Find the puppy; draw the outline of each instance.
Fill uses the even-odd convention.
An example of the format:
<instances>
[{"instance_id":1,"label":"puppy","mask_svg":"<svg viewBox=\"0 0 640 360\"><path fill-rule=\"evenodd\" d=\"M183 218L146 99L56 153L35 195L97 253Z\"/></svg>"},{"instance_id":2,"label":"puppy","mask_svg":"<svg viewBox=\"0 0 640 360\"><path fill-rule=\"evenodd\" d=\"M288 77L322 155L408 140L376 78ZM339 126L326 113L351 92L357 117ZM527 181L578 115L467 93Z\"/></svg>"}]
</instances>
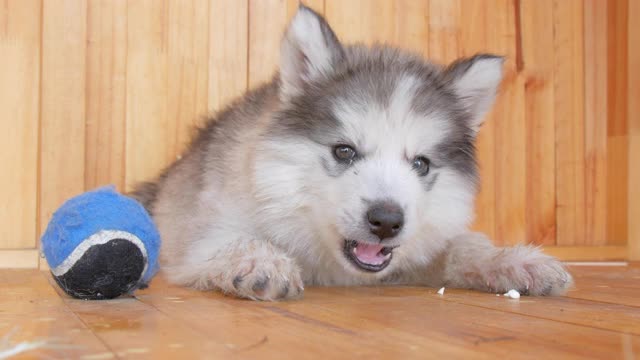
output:
<instances>
[{"instance_id":1,"label":"puppy","mask_svg":"<svg viewBox=\"0 0 640 360\"><path fill-rule=\"evenodd\" d=\"M403 284L468 288L498 293L513 289L533 295L561 295L573 281L560 262L530 246L497 248L482 234L469 232L478 180L474 143L486 112L490 109L502 76L503 58L486 54L461 59L444 68L390 47L344 46L324 19L307 7L301 6L282 38L280 69L271 82L251 91L211 119L197 134L185 155L163 172L156 181L140 185L133 194L152 214L162 236L161 263L171 282L204 290L217 289L240 297L263 300L286 299L302 295L304 285L360 285Z\"/></svg>"}]
</instances>

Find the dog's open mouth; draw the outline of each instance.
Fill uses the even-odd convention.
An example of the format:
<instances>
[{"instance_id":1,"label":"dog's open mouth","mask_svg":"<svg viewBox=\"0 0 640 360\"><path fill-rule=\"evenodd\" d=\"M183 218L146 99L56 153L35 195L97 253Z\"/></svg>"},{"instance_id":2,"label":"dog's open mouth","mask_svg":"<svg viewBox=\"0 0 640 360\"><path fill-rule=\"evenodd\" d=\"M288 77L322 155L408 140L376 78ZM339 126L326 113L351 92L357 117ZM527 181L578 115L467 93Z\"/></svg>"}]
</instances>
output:
<instances>
[{"instance_id":1,"label":"dog's open mouth","mask_svg":"<svg viewBox=\"0 0 640 360\"><path fill-rule=\"evenodd\" d=\"M388 266L391 260L392 256L393 247L385 247L379 244L373 244L358 242L354 240L345 240L344 249L345 256L360 269L372 272L379 272Z\"/></svg>"}]
</instances>

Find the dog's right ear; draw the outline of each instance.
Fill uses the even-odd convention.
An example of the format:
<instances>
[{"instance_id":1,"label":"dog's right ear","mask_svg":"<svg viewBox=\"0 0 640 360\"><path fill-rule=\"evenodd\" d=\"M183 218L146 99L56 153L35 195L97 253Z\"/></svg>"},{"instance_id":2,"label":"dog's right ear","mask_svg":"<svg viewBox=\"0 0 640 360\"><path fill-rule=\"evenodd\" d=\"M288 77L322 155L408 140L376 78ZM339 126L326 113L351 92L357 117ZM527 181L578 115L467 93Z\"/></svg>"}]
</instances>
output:
<instances>
[{"instance_id":1,"label":"dog's right ear","mask_svg":"<svg viewBox=\"0 0 640 360\"><path fill-rule=\"evenodd\" d=\"M305 86L314 81L329 75L334 69L335 65L344 58L344 51L335 34L325 20L318 14L309 8L301 4L288 27L282 40L280 57L281 98L285 100L300 94Z\"/></svg>"}]
</instances>

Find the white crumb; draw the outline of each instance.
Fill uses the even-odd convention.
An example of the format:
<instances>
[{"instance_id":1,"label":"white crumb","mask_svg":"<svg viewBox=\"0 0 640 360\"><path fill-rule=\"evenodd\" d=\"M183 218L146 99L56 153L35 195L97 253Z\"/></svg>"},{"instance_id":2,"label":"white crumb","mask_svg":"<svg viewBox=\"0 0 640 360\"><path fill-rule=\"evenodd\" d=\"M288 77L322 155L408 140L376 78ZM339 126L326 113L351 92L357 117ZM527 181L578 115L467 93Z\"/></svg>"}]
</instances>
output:
<instances>
[{"instance_id":1,"label":"white crumb","mask_svg":"<svg viewBox=\"0 0 640 360\"><path fill-rule=\"evenodd\" d=\"M513 299L517 299L520 298L520 293L516 290L512 289L503 295L509 297Z\"/></svg>"},{"instance_id":2,"label":"white crumb","mask_svg":"<svg viewBox=\"0 0 640 360\"><path fill-rule=\"evenodd\" d=\"M443 287L441 288L436 292L440 295L444 295L445 287Z\"/></svg>"},{"instance_id":3,"label":"white crumb","mask_svg":"<svg viewBox=\"0 0 640 360\"><path fill-rule=\"evenodd\" d=\"M497 297L501 296L499 295L501 294L496 294Z\"/></svg>"}]
</instances>

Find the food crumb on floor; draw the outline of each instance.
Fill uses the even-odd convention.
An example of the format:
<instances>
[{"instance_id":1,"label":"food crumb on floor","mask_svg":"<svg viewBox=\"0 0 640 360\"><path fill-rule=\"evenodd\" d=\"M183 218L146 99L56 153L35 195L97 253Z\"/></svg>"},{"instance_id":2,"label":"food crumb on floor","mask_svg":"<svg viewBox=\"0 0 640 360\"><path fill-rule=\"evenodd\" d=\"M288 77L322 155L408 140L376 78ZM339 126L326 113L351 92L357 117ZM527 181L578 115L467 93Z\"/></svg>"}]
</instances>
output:
<instances>
[{"instance_id":1,"label":"food crumb on floor","mask_svg":"<svg viewBox=\"0 0 640 360\"><path fill-rule=\"evenodd\" d=\"M513 299L517 299L520 298L520 294L517 290L513 289L512 289L503 295L505 296Z\"/></svg>"},{"instance_id":2,"label":"food crumb on floor","mask_svg":"<svg viewBox=\"0 0 640 360\"><path fill-rule=\"evenodd\" d=\"M445 287L441 287L443 288L441 288L436 292L440 295L443 295L445 290Z\"/></svg>"}]
</instances>

